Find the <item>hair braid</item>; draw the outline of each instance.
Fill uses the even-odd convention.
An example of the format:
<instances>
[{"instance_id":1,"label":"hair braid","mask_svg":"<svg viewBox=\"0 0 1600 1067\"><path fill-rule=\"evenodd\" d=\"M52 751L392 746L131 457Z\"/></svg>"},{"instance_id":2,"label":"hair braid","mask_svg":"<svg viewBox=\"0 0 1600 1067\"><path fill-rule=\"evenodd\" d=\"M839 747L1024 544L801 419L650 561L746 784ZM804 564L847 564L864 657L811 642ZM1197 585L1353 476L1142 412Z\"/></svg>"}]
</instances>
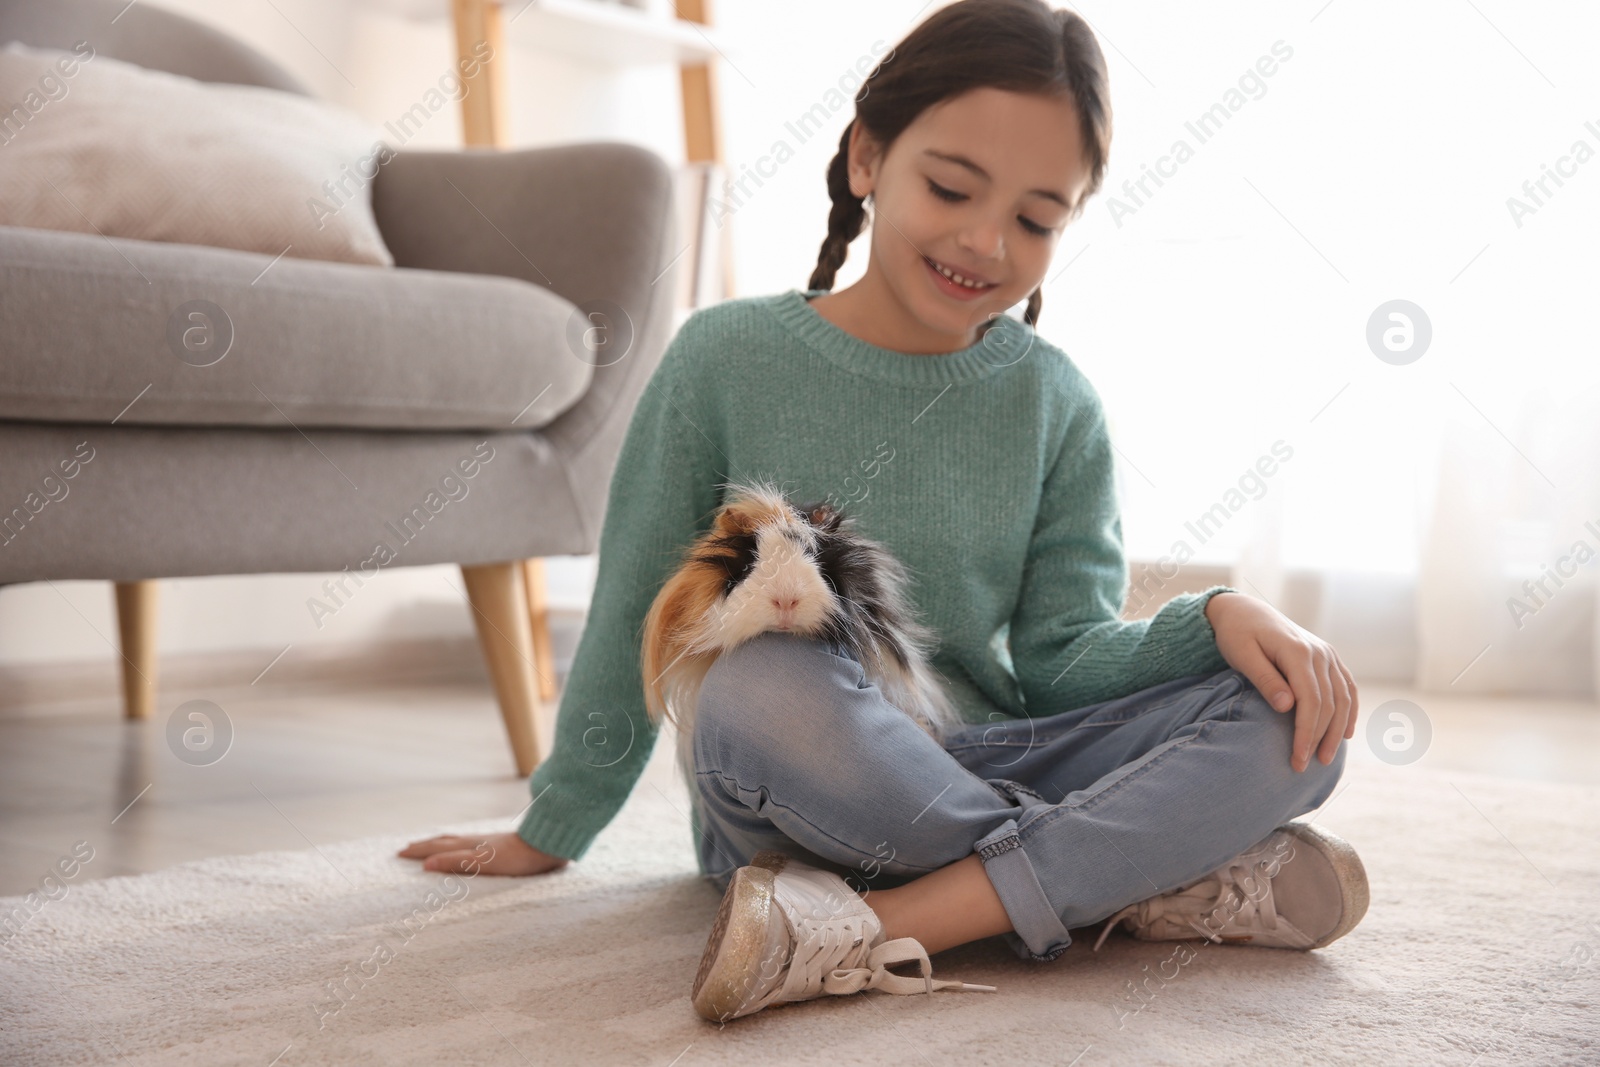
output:
<instances>
[{"instance_id":1,"label":"hair braid","mask_svg":"<svg viewBox=\"0 0 1600 1067\"><path fill-rule=\"evenodd\" d=\"M827 173L828 188L832 204L829 219L829 231L821 246L817 263L807 286L814 290L831 290L838 269L846 259L849 245L862 231L865 221L864 199L851 193L848 175L848 147L853 122L845 127L841 137L839 150L830 162Z\"/></svg>"}]
</instances>

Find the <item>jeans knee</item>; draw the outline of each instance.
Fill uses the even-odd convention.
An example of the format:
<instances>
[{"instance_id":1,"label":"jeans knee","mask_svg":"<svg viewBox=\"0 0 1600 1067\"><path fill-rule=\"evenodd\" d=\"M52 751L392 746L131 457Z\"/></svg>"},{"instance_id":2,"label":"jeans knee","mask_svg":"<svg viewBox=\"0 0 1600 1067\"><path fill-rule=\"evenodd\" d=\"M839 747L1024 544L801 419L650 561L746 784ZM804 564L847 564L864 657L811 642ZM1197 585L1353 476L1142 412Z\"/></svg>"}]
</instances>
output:
<instances>
[{"instance_id":1,"label":"jeans knee","mask_svg":"<svg viewBox=\"0 0 1600 1067\"><path fill-rule=\"evenodd\" d=\"M1263 735L1264 751L1259 754L1266 764L1280 772L1272 779L1283 782L1288 794L1284 799L1291 810L1285 817L1290 818L1321 806L1331 797L1344 771L1347 744L1342 738L1332 760L1324 766L1316 756L1321 739L1314 740L1309 761L1304 771L1294 771L1290 763L1297 713L1295 708L1285 711L1276 710L1246 677L1234 670L1241 687L1235 717L1271 725Z\"/></svg>"},{"instance_id":2,"label":"jeans knee","mask_svg":"<svg viewBox=\"0 0 1600 1067\"><path fill-rule=\"evenodd\" d=\"M1307 803L1307 810L1322 806L1332 795L1343 774L1346 758L1347 741L1342 738L1333 757L1327 765L1323 765L1314 753L1302 775L1308 777L1312 791Z\"/></svg>"},{"instance_id":3,"label":"jeans knee","mask_svg":"<svg viewBox=\"0 0 1600 1067\"><path fill-rule=\"evenodd\" d=\"M695 714L695 745L697 756L711 749L733 746L804 743L796 735L817 719L817 710L828 704L817 692L822 676L817 670L819 658L830 655L820 641L795 635L768 632L759 635L721 654L709 669L700 687Z\"/></svg>"}]
</instances>

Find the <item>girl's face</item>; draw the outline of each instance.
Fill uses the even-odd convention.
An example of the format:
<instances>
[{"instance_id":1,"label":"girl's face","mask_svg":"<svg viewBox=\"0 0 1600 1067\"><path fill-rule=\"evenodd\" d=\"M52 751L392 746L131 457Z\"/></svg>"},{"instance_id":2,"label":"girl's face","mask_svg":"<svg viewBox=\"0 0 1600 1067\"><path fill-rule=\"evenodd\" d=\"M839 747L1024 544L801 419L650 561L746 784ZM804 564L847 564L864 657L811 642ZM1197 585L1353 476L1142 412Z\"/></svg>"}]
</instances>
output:
<instances>
[{"instance_id":1,"label":"girl's face","mask_svg":"<svg viewBox=\"0 0 1600 1067\"><path fill-rule=\"evenodd\" d=\"M972 344L975 328L1026 299L1043 280L1062 232L1089 177L1078 118L1070 98L1022 94L984 86L926 108L882 154L858 123L850 141L850 184L856 196L873 195L871 255L863 287L875 295L882 314L901 321L881 324L904 336L906 348L950 350ZM940 265L979 285L975 289L950 280L932 264Z\"/></svg>"}]
</instances>

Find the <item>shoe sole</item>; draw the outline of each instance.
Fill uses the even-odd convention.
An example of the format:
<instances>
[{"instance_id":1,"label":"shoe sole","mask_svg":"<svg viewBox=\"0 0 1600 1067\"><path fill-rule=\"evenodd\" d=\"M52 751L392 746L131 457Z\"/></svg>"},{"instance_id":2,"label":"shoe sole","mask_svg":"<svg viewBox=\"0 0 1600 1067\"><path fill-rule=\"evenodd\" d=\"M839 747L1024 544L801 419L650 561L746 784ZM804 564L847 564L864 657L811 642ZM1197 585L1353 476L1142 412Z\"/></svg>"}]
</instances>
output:
<instances>
[{"instance_id":1,"label":"shoe sole","mask_svg":"<svg viewBox=\"0 0 1600 1067\"><path fill-rule=\"evenodd\" d=\"M1295 839L1323 856L1335 873L1339 884L1342 913L1339 922L1329 933L1313 943L1311 948L1322 948L1343 936L1358 924L1366 912L1369 904L1369 886L1364 866L1354 848L1344 839L1317 825L1306 822L1289 822L1278 828L1292 835Z\"/></svg>"},{"instance_id":2,"label":"shoe sole","mask_svg":"<svg viewBox=\"0 0 1600 1067\"><path fill-rule=\"evenodd\" d=\"M752 977L758 974L766 944L766 936L772 908L775 877L788 860L787 854L765 849L754 856L750 865L737 868L723 897L692 987L691 997L694 1008L703 1018L720 1023L739 1016L747 1001Z\"/></svg>"}]
</instances>

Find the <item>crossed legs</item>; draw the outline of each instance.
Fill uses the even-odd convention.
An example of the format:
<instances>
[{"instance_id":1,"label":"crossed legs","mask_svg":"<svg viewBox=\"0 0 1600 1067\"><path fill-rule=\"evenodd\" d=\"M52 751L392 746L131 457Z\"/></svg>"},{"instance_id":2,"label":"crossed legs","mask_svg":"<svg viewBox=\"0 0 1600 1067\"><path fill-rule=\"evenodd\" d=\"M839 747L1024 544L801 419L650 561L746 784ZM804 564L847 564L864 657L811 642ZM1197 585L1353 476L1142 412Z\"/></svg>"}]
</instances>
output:
<instances>
[{"instance_id":1,"label":"crossed legs","mask_svg":"<svg viewBox=\"0 0 1600 1067\"><path fill-rule=\"evenodd\" d=\"M930 952L1001 933L1022 958L1052 959L1070 944L1068 929L1098 922L1127 904L1184 886L1266 837L1276 826L1325 802L1343 770L1344 753L1295 773L1289 766L1293 714L1274 711L1246 679L1233 670L1179 679L1055 716L974 724L939 744L883 698L856 661L820 640L768 632L723 655L708 673L699 703L694 737L701 868L722 884L761 848L775 848L839 872L869 893L889 936L915 936Z\"/></svg>"}]
</instances>

